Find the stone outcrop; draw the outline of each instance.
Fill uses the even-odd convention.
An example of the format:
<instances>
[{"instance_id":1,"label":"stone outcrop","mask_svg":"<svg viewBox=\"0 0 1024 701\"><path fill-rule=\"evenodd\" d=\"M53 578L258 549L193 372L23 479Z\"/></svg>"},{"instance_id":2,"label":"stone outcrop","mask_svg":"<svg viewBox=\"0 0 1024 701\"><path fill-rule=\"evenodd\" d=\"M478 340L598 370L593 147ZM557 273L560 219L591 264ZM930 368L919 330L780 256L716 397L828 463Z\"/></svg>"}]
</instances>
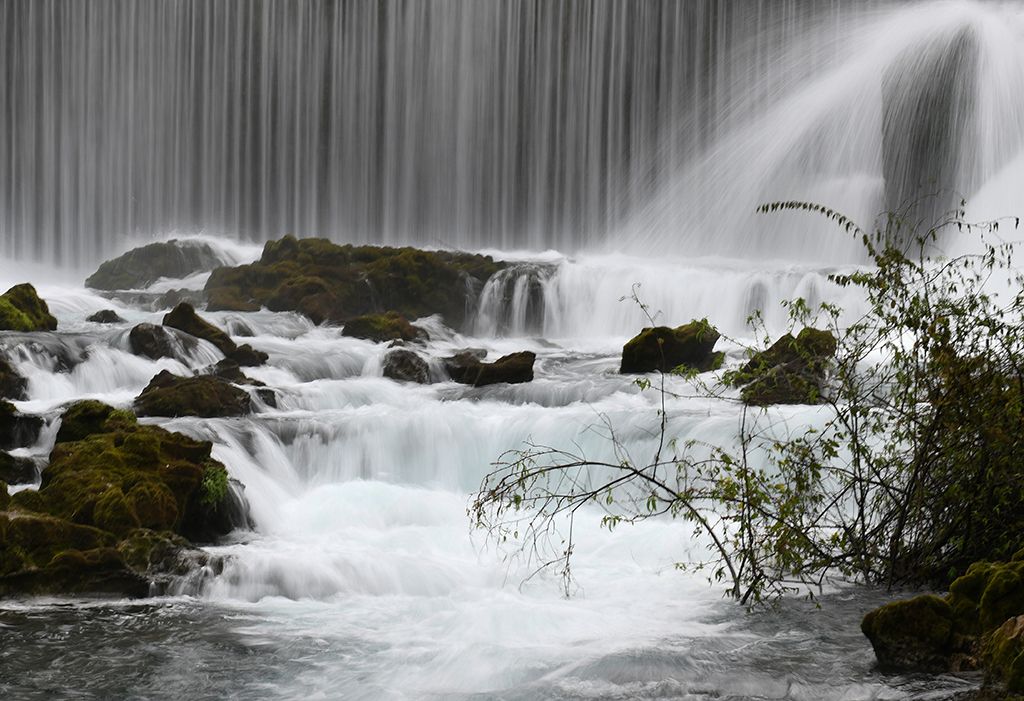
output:
<instances>
[{"instance_id":1,"label":"stone outcrop","mask_svg":"<svg viewBox=\"0 0 1024 701\"><path fill-rule=\"evenodd\" d=\"M427 363L418 353L402 348L396 348L387 352L383 360L383 376L399 381L415 382L426 385L430 380L429 367Z\"/></svg>"},{"instance_id":2,"label":"stone outcrop","mask_svg":"<svg viewBox=\"0 0 1024 701\"><path fill-rule=\"evenodd\" d=\"M39 297L35 289L31 284L24 283L12 287L0 296L0 330L6 330L26 332L51 331L57 329L57 319L51 315L46 302Z\"/></svg>"},{"instance_id":3,"label":"stone outcrop","mask_svg":"<svg viewBox=\"0 0 1024 701\"><path fill-rule=\"evenodd\" d=\"M268 360L268 355L261 351L257 351L247 344L239 346L222 330L207 321L198 315L191 304L182 301L172 311L165 315L162 321L164 326L174 328L209 342L216 347L228 358L233 360L241 366L256 366L264 364Z\"/></svg>"},{"instance_id":4,"label":"stone outcrop","mask_svg":"<svg viewBox=\"0 0 1024 701\"><path fill-rule=\"evenodd\" d=\"M201 242L172 240L165 242L157 242L133 249L118 257L103 263L85 282L87 287L103 290L124 290L145 288L163 278L181 279L200 272L209 271L222 264L221 259L209 245Z\"/></svg>"},{"instance_id":5,"label":"stone outcrop","mask_svg":"<svg viewBox=\"0 0 1024 701\"><path fill-rule=\"evenodd\" d=\"M202 375L190 377L177 376L165 370L156 375L135 400L134 407L139 416L152 416L175 417L194 416L208 418L246 415L252 412L251 401L248 393L216 375Z\"/></svg>"},{"instance_id":6,"label":"stone outcrop","mask_svg":"<svg viewBox=\"0 0 1024 701\"><path fill-rule=\"evenodd\" d=\"M646 328L623 346L620 373L645 373L657 371L667 372L680 368L702 372L720 368L724 355L712 351L720 336L719 332L705 320L695 320L688 324L674 328L664 327Z\"/></svg>"},{"instance_id":7,"label":"stone outcrop","mask_svg":"<svg viewBox=\"0 0 1024 701\"><path fill-rule=\"evenodd\" d=\"M273 311L297 311L317 323L343 323L358 316L392 311L413 319L439 313L451 327L459 328L466 322L477 293L489 277L503 266L489 257L465 253L371 246L338 245L324 239L298 239L289 236L266 243L261 259L254 264L214 269L205 287L209 310L253 311L265 307Z\"/></svg>"},{"instance_id":8,"label":"stone outcrop","mask_svg":"<svg viewBox=\"0 0 1024 701\"><path fill-rule=\"evenodd\" d=\"M377 342L384 342L398 340L406 342L430 340L427 332L422 329L411 324L406 318L395 312L389 312L381 314L369 314L350 319L345 322L342 331L342 335Z\"/></svg>"},{"instance_id":9,"label":"stone outcrop","mask_svg":"<svg viewBox=\"0 0 1024 701\"><path fill-rule=\"evenodd\" d=\"M828 331L805 327L797 336L787 334L781 337L765 351L755 353L747 363L735 372L728 374L727 379L732 385L741 386L741 398L747 405L762 406L781 404L819 404L822 400L829 361L835 356L837 345L836 338Z\"/></svg>"},{"instance_id":10,"label":"stone outcrop","mask_svg":"<svg viewBox=\"0 0 1024 701\"><path fill-rule=\"evenodd\" d=\"M469 350L443 360L445 367L449 375L454 381L479 387L499 383L523 383L532 381L534 376L533 367L536 357L533 352L524 351L504 356L492 363L482 363L479 355Z\"/></svg>"}]
</instances>

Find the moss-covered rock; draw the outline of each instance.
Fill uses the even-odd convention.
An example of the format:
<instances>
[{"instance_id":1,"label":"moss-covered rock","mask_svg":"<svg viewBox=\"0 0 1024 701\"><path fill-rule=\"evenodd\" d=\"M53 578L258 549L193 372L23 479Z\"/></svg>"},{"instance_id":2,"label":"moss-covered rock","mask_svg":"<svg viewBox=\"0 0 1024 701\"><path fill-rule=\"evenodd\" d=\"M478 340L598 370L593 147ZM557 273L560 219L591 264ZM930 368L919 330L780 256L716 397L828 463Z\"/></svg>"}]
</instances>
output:
<instances>
[{"instance_id":1,"label":"moss-covered rock","mask_svg":"<svg viewBox=\"0 0 1024 701\"><path fill-rule=\"evenodd\" d=\"M141 416L162 416L169 417L196 416L208 418L245 415L251 413L251 402L247 392L214 375L203 375L192 377L179 377L165 370L155 376L134 402L136 412Z\"/></svg>"},{"instance_id":2,"label":"moss-covered rock","mask_svg":"<svg viewBox=\"0 0 1024 701\"><path fill-rule=\"evenodd\" d=\"M102 324L110 324L123 323L126 321L118 315L114 310L108 309L104 309L96 312L86 318L87 321Z\"/></svg>"},{"instance_id":3,"label":"moss-covered rock","mask_svg":"<svg viewBox=\"0 0 1024 701\"><path fill-rule=\"evenodd\" d=\"M382 314L372 314L355 317L346 321L342 330L342 335L350 337L380 342L399 340L408 342L429 340L427 333L422 329L411 324L406 318L395 312L389 312Z\"/></svg>"},{"instance_id":4,"label":"moss-covered rock","mask_svg":"<svg viewBox=\"0 0 1024 701\"><path fill-rule=\"evenodd\" d=\"M264 364L269 356L265 353L254 349L248 344L238 346L225 332L199 316L191 305L183 301L163 318L163 324L168 327L174 328L189 334L194 337L206 340L219 349L226 357L231 359L241 366L258 366Z\"/></svg>"},{"instance_id":5,"label":"moss-covered rock","mask_svg":"<svg viewBox=\"0 0 1024 701\"><path fill-rule=\"evenodd\" d=\"M41 417L21 414L12 403L0 400L0 450L7 450L30 446L37 441L44 422Z\"/></svg>"},{"instance_id":6,"label":"moss-covered rock","mask_svg":"<svg viewBox=\"0 0 1024 701\"><path fill-rule=\"evenodd\" d=\"M947 601L935 595L922 595L910 600L893 602L868 613L864 618L861 625L862 631L872 644L880 667L887 671L904 671L908 670L941 672L949 670L951 657L955 651L954 644L954 624L953 613Z\"/></svg>"},{"instance_id":7,"label":"moss-covered rock","mask_svg":"<svg viewBox=\"0 0 1024 701\"><path fill-rule=\"evenodd\" d=\"M719 332L705 320L693 321L677 328L661 327L646 328L623 346L620 373L644 373L656 371L668 372L680 366L701 372L711 370L721 365L722 355L712 352L720 336Z\"/></svg>"},{"instance_id":8,"label":"moss-covered rock","mask_svg":"<svg viewBox=\"0 0 1024 701\"><path fill-rule=\"evenodd\" d=\"M829 359L834 357L837 346L836 338L828 331L805 327L796 337L790 334L782 336L766 350L753 355L749 361L737 371L727 374L726 380L736 386L742 386L741 398L747 405L764 406L779 404L817 404L822 402Z\"/></svg>"},{"instance_id":9,"label":"moss-covered rock","mask_svg":"<svg viewBox=\"0 0 1024 701\"><path fill-rule=\"evenodd\" d=\"M1007 619L1000 627L987 634L984 640L981 654L985 670L986 682L991 685L998 685L1010 693L1019 694L1024 693L1024 615Z\"/></svg>"},{"instance_id":10,"label":"moss-covered rock","mask_svg":"<svg viewBox=\"0 0 1024 701\"><path fill-rule=\"evenodd\" d=\"M400 347L389 351L385 354L382 365L383 376L398 381L414 382L422 384L429 383L430 379L429 367L426 361L415 352Z\"/></svg>"},{"instance_id":11,"label":"moss-covered rock","mask_svg":"<svg viewBox=\"0 0 1024 701\"><path fill-rule=\"evenodd\" d=\"M0 398L19 400L26 398L27 382L6 358L0 355Z\"/></svg>"},{"instance_id":12,"label":"moss-covered rock","mask_svg":"<svg viewBox=\"0 0 1024 701\"><path fill-rule=\"evenodd\" d=\"M458 252L432 252L409 248L338 245L324 239L297 239L289 236L266 244L260 261L249 265L214 270L205 287L209 310L250 311L265 307L273 311L298 311L317 323L342 323L357 316L394 311L408 319L440 314L450 326L461 327L467 320L477 293L489 277L503 266L489 257Z\"/></svg>"},{"instance_id":13,"label":"moss-covered rock","mask_svg":"<svg viewBox=\"0 0 1024 701\"><path fill-rule=\"evenodd\" d=\"M499 383L523 383L533 381L533 366L537 355L528 350L504 356L492 363L482 363L478 355L471 352L463 352L444 360L445 369L454 381L479 387Z\"/></svg>"},{"instance_id":14,"label":"moss-covered rock","mask_svg":"<svg viewBox=\"0 0 1024 701\"><path fill-rule=\"evenodd\" d=\"M96 433L106 432L106 421L118 410L102 402L95 400L82 400L69 405L62 413L59 426L55 440L56 443L78 441ZM134 417L130 412L126 413L134 424Z\"/></svg>"},{"instance_id":15,"label":"moss-covered rock","mask_svg":"<svg viewBox=\"0 0 1024 701\"><path fill-rule=\"evenodd\" d=\"M0 296L0 330L9 330L27 332L55 330L57 326L57 320L50 313L46 302L39 297L35 289L31 284L24 283L12 287Z\"/></svg>"},{"instance_id":16,"label":"moss-covered rock","mask_svg":"<svg viewBox=\"0 0 1024 701\"><path fill-rule=\"evenodd\" d=\"M186 539L209 541L247 522L246 507L232 487L225 468L211 458L211 444L153 426L140 425L130 413L95 404L70 407L64 418L64 426L81 428L54 447L39 490L24 490L9 498L2 482L4 500L0 505L0 595L85 592L140 596L148 594L156 572L182 572L206 563L206 556L190 548Z\"/></svg>"},{"instance_id":17,"label":"moss-covered rock","mask_svg":"<svg viewBox=\"0 0 1024 701\"><path fill-rule=\"evenodd\" d=\"M104 290L123 290L144 288L163 278L180 279L201 272L209 271L222 264L221 259L209 245L201 242L172 240L165 242L152 243L132 250L114 259L104 262L85 282L87 287Z\"/></svg>"}]
</instances>

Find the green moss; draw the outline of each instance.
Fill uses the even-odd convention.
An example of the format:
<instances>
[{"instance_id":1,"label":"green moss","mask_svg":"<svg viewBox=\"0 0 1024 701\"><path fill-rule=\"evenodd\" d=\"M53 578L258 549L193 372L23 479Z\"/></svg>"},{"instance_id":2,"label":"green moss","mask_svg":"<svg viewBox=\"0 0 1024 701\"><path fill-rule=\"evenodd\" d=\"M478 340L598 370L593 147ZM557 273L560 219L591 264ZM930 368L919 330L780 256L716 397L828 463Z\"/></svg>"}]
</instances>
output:
<instances>
[{"instance_id":1,"label":"green moss","mask_svg":"<svg viewBox=\"0 0 1024 701\"><path fill-rule=\"evenodd\" d=\"M11 499L9 492L7 483L0 480L0 511L6 511L10 505Z\"/></svg>"},{"instance_id":2,"label":"green moss","mask_svg":"<svg viewBox=\"0 0 1024 701\"><path fill-rule=\"evenodd\" d=\"M56 438L57 443L81 440L90 435L104 431L105 422L110 418L115 410L110 406L96 400L82 400L67 407L61 417L61 423Z\"/></svg>"},{"instance_id":3,"label":"green moss","mask_svg":"<svg viewBox=\"0 0 1024 701\"><path fill-rule=\"evenodd\" d=\"M176 525L179 513L177 503L174 495L166 485L153 481L146 481L138 483L130 489L126 496L126 500L140 526L144 528L159 530L172 530ZM202 487L205 491L205 478Z\"/></svg>"},{"instance_id":4,"label":"green moss","mask_svg":"<svg viewBox=\"0 0 1024 701\"><path fill-rule=\"evenodd\" d=\"M620 369L621 373L645 373L655 371L667 372L678 368L706 372L720 365L723 359L712 351L721 335L705 318L675 328L663 327L646 328L624 345Z\"/></svg>"},{"instance_id":5,"label":"green moss","mask_svg":"<svg viewBox=\"0 0 1024 701\"><path fill-rule=\"evenodd\" d=\"M111 487L100 495L95 504L93 511L93 524L98 528L118 535L122 535L140 526L140 524L120 487Z\"/></svg>"},{"instance_id":6,"label":"green moss","mask_svg":"<svg viewBox=\"0 0 1024 701\"><path fill-rule=\"evenodd\" d=\"M923 595L912 599L890 603L868 613L862 621L861 629L873 646L880 666L887 670L914 670L945 671L949 669L951 656L954 651L954 633L953 613L948 603L942 598L932 595Z\"/></svg>"},{"instance_id":7,"label":"green moss","mask_svg":"<svg viewBox=\"0 0 1024 701\"><path fill-rule=\"evenodd\" d=\"M357 316L393 310L409 319L440 313L451 326L460 327L467 319L467 290L479 287L502 267L489 257L463 253L422 251L417 249L368 246L340 246L324 239L298 239L289 236L266 243L260 262L234 268L220 268L213 272L206 285L209 310L241 309L263 306L276 311L298 311L318 323L329 322L340 323Z\"/></svg>"},{"instance_id":8,"label":"green moss","mask_svg":"<svg viewBox=\"0 0 1024 701\"><path fill-rule=\"evenodd\" d=\"M418 340L427 340L427 333L411 324L401 315L394 312L389 312L384 314L375 314L356 317L345 322L342 333L346 336L381 342L393 340L413 341Z\"/></svg>"},{"instance_id":9,"label":"green moss","mask_svg":"<svg viewBox=\"0 0 1024 701\"><path fill-rule=\"evenodd\" d=\"M134 406L139 415L175 417L183 416L218 417L246 415L251 412L251 402L247 392L216 376L208 375L192 377L180 377L163 370L150 383L136 399Z\"/></svg>"},{"instance_id":10,"label":"green moss","mask_svg":"<svg viewBox=\"0 0 1024 701\"><path fill-rule=\"evenodd\" d=\"M201 485L200 498L200 503L209 507L214 507L222 503L227 497L229 486L227 470L218 463L210 463L204 471Z\"/></svg>"},{"instance_id":11,"label":"green moss","mask_svg":"<svg viewBox=\"0 0 1024 701\"><path fill-rule=\"evenodd\" d=\"M46 302L41 299L32 285L25 283L11 288L0 297L0 329L27 332L53 330L57 329L57 320L50 313Z\"/></svg>"}]
</instances>

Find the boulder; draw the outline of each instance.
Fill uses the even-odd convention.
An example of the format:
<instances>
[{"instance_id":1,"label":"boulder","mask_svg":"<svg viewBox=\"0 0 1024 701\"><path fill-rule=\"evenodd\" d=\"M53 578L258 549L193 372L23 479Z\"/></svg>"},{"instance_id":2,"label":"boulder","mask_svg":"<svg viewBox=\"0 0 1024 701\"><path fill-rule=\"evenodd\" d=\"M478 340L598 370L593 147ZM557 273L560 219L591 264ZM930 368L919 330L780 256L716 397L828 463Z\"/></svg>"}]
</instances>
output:
<instances>
[{"instance_id":1,"label":"boulder","mask_svg":"<svg viewBox=\"0 0 1024 701\"><path fill-rule=\"evenodd\" d=\"M107 430L108 422L113 417L119 418L134 424L135 416L125 410L118 410L102 402L95 400L82 400L74 403L65 408L60 418L60 423L55 440L56 444L83 440L89 436Z\"/></svg>"},{"instance_id":2,"label":"boulder","mask_svg":"<svg viewBox=\"0 0 1024 701\"><path fill-rule=\"evenodd\" d=\"M190 304L183 302L163 317L162 322L164 326L175 328L198 338L206 340L215 346L226 356L236 349L236 345L226 333L212 324L201 318Z\"/></svg>"},{"instance_id":3,"label":"boulder","mask_svg":"<svg viewBox=\"0 0 1024 701\"><path fill-rule=\"evenodd\" d=\"M430 380L429 367L426 361L419 355L412 351L400 348L389 350L385 355L383 361L383 376L395 380L427 384Z\"/></svg>"},{"instance_id":4,"label":"boulder","mask_svg":"<svg viewBox=\"0 0 1024 701\"><path fill-rule=\"evenodd\" d=\"M21 376L9 361L0 355L0 398L5 398L19 400L26 398L27 380Z\"/></svg>"},{"instance_id":5,"label":"boulder","mask_svg":"<svg viewBox=\"0 0 1024 701\"><path fill-rule=\"evenodd\" d=\"M14 406L8 402L0 400L0 449L6 450L30 446L36 443L44 422L41 417L21 414Z\"/></svg>"},{"instance_id":6,"label":"boulder","mask_svg":"<svg viewBox=\"0 0 1024 701\"><path fill-rule=\"evenodd\" d=\"M754 354L748 362L737 371L727 375L727 381L736 386L742 386L741 398L747 405L762 406L778 404L817 404L822 402L829 360L834 357L837 347L836 338L828 331L805 327L795 338L790 333L781 337L765 351Z\"/></svg>"},{"instance_id":7,"label":"boulder","mask_svg":"<svg viewBox=\"0 0 1024 701\"><path fill-rule=\"evenodd\" d=\"M937 596L928 594L908 600L890 603L868 613L862 621L861 629L872 645L880 668L884 671L917 671L940 672L950 671L952 657L956 649L954 645L954 613L947 601Z\"/></svg>"},{"instance_id":8,"label":"boulder","mask_svg":"<svg viewBox=\"0 0 1024 701\"><path fill-rule=\"evenodd\" d=\"M176 357L176 345L172 336L163 326L146 323L141 323L132 328L129 334L129 342L132 353L155 360L166 357L171 358Z\"/></svg>"},{"instance_id":9,"label":"boulder","mask_svg":"<svg viewBox=\"0 0 1024 701\"><path fill-rule=\"evenodd\" d=\"M223 331L199 316L190 304L182 302L163 318L163 325L177 329L198 338L206 340L219 349L225 356L241 366L257 366L265 364L268 359L268 354L254 349L248 344L237 346L233 340Z\"/></svg>"},{"instance_id":10,"label":"boulder","mask_svg":"<svg viewBox=\"0 0 1024 701\"><path fill-rule=\"evenodd\" d=\"M106 309L96 312L85 319L90 322L104 324L110 324L123 323L126 321L118 315L114 310Z\"/></svg>"},{"instance_id":11,"label":"boulder","mask_svg":"<svg viewBox=\"0 0 1024 701\"><path fill-rule=\"evenodd\" d=\"M179 377L165 370L155 376L134 402L136 412L141 416L160 416L171 417L194 416L207 418L245 415L251 413L251 402L247 392L216 376L206 375L191 377Z\"/></svg>"},{"instance_id":12,"label":"boulder","mask_svg":"<svg viewBox=\"0 0 1024 701\"><path fill-rule=\"evenodd\" d=\"M408 319L440 314L450 326L459 328L469 319L476 296L487 280L503 266L489 257L465 253L370 246L338 245L324 239L298 239L287 237L266 243L261 259L255 263L231 268L223 267L213 271L205 287L209 310L253 311L265 307L273 311L297 311L317 323L342 323L359 316L393 311Z\"/></svg>"},{"instance_id":13,"label":"boulder","mask_svg":"<svg viewBox=\"0 0 1024 701\"><path fill-rule=\"evenodd\" d=\"M395 340L410 341L424 341L429 339L426 331L411 324L406 318L395 312L389 312L382 314L373 314L360 316L347 320L344 324L341 335L378 342L383 342Z\"/></svg>"},{"instance_id":14,"label":"boulder","mask_svg":"<svg viewBox=\"0 0 1024 701\"><path fill-rule=\"evenodd\" d=\"M720 336L719 332L705 320L695 320L688 324L674 328L664 327L646 328L623 346L620 373L646 373L655 371L668 372L678 367L703 372L720 367L724 356L712 351Z\"/></svg>"},{"instance_id":15,"label":"boulder","mask_svg":"<svg viewBox=\"0 0 1024 701\"><path fill-rule=\"evenodd\" d=\"M57 329L57 320L50 313L46 302L39 297L34 287L30 284L24 283L12 287L0 297L0 330L9 330L26 332L43 331L51 331Z\"/></svg>"},{"instance_id":16,"label":"boulder","mask_svg":"<svg viewBox=\"0 0 1024 701\"><path fill-rule=\"evenodd\" d=\"M533 381L533 367L536 357L533 352L524 351L504 356L492 363L484 363L480 361L479 356L471 352L463 352L444 360L444 364L449 375L454 381L479 387L503 382L508 383L521 383Z\"/></svg>"},{"instance_id":17,"label":"boulder","mask_svg":"<svg viewBox=\"0 0 1024 701\"><path fill-rule=\"evenodd\" d=\"M0 596L35 594L108 593L123 596L146 596L152 591L158 575L177 576L209 564L210 557L192 548L188 541L210 541L248 522L245 504L232 484L223 465L211 459L211 444L153 426L140 425L131 413L91 402L86 406L70 406L62 418L62 427L80 427L53 448L38 491L24 490L8 498L5 484L0 509Z\"/></svg>"},{"instance_id":18,"label":"boulder","mask_svg":"<svg viewBox=\"0 0 1024 701\"><path fill-rule=\"evenodd\" d=\"M222 264L222 260L209 245L201 242L170 240L172 241L154 243L133 249L114 259L104 262L85 282L87 287L104 290L123 290L145 288L162 278L181 279L200 272L209 271Z\"/></svg>"},{"instance_id":19,"label":"boulder","mask_svg":"<svg viewBox=\"0 0 1024 701\"><path fill-rule=\"evenodd\" d=\"M985 671L986 684L1004 688L1010 694L1024 694L1024 614L1007 619L1001 626L985 636L981 654Z\"/></svg>"}]
</instances>

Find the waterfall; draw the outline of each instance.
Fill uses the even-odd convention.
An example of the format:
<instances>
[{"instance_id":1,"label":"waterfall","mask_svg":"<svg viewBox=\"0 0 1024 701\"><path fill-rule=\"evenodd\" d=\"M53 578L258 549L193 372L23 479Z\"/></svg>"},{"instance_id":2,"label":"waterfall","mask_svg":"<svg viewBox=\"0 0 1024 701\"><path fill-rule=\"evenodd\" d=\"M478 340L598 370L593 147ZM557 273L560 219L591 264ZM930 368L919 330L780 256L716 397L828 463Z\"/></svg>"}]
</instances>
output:
<instances>
[{"instance_id":1,"label":"waterfall","mask_svg":"<svg viewBox=\"0 0 1024 701\"><path fill-rule=\"evenodd\" d=\"M520 0L505 2L466 0L411 1L257 0L246 2L135 0L7 0L0 4L0 199L0 251L4 256L70 266L92 264L136 240L199 232L258 241L287 234L328 236L337 240L461 247L574 251L596 247L646 204L650 196L730 129L738 102L754 112L778 100L778 90L811 71L807 65L785 60L799 36L801 50L829 56L849 28L877 2L814 3L807 0L717 0L627 2Z\"/></svg>"}]
</instances>

